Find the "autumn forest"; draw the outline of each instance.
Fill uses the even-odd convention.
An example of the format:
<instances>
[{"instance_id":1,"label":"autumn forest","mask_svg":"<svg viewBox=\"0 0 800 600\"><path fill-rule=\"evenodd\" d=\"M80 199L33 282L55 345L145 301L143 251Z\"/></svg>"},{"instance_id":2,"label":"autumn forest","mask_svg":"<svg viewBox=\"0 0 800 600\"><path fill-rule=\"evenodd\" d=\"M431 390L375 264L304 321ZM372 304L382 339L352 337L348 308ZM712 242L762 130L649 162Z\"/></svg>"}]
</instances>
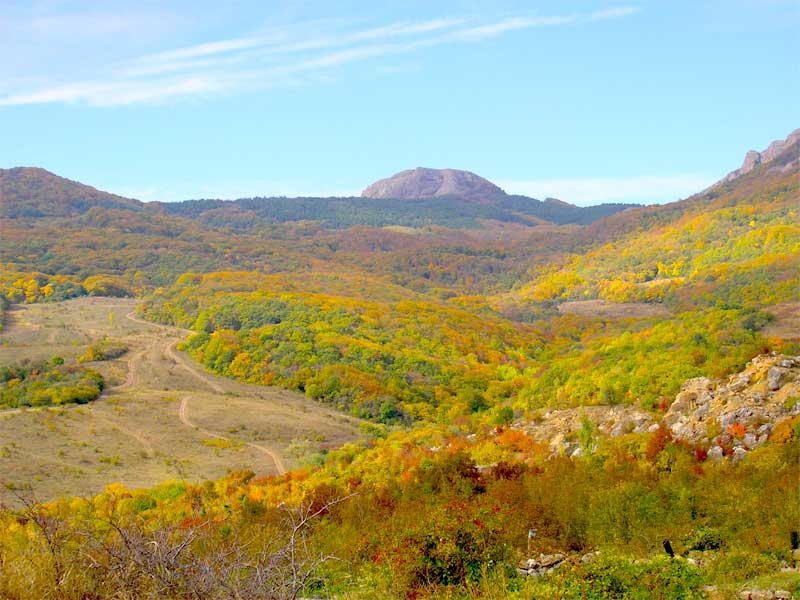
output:
<instances>
[{"instance_id":1,"label":"autumn forest","mask_svg":"<svg viewBox=\"0 0 800 600\"><path fill-rule=\"evenodd\" d=\"M0 300L3 314L0 350L0 482L0 598L736 598L744 587L800 592L791 539L800 528L800 179L797 136L776 158L686 199L658 206L610 204L586 208L523 196L400 198L254 198L141 204L31 167L0 170ZM139 461L111 452L87 434L98 458L76 459L82 447L47 448L48 432L91 418L144 447ZM211 461L191 466L192 453L171 442L165 426L141 408L155 401ZM74 473L55 485L17 465ZM163 469L142 474L143 465L161 460ZM281 405L298 407L296 419L279 412ZM241 425L221 423L239 409Z\"/></svg>"}]
</instances>

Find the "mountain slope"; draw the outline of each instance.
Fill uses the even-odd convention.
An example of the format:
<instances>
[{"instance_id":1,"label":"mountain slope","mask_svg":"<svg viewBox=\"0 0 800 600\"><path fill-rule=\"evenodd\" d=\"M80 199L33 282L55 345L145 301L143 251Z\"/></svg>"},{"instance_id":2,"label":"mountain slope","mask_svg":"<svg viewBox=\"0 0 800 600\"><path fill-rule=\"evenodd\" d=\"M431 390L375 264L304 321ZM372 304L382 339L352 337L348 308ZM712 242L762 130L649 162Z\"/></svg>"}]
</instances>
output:
<instances>
[{"instance_id":1,"label":"mountain slope","mask_svg":"<svg viewBox=\"0 0 800 600\"><path fill-rule=\"evenodd\" d=\"M140 211L143 206L141 202L98 190L94 188L56 175L41 168L29 167L17 167L10 169L0 169L0 216L7 218L34 217L69 217L82 214L93 207L126 209Z\"/></svg>"}]
</instances>

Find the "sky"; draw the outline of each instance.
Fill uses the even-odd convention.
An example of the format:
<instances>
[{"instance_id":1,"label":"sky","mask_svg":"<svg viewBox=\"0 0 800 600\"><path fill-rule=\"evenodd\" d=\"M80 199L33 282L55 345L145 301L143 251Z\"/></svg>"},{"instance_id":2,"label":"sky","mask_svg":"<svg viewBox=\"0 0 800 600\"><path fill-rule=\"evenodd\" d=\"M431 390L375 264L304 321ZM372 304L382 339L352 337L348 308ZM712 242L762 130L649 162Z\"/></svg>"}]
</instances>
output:
<instances>
[{"instance_id":1,"label":"sky","mask_svg":"<svg viewBox=\"0 0 800 600\"><path fill-rule=\"evenodd\" d=\"M759 0L405 1L303 0L0 0L0 168L36 166L101 189L147 201L258 196L354 196L373 181L416 166L469 169L513 193L556 198L582 205L610 202L663 203L692 195L739 166L747 149L761 149L800 126L800 0Z\"/></svg>"}]
</instances>

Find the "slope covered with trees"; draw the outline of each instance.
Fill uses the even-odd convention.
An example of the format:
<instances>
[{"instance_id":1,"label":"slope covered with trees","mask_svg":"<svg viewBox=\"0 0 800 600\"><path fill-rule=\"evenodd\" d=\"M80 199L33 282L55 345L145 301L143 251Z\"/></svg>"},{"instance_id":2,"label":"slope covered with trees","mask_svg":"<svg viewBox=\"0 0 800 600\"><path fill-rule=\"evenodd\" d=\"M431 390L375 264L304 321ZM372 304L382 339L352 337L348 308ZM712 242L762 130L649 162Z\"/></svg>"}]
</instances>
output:
<instances>
[{"instance_id":1,"label":"slope covered with trees","mask_svg":"<svg viewBox=\"0 0 800 600\"><path fill-rule=\"evenodd\" d=\"M768 424L744 451L747 428L734 420L695 443L677 437L667 423L605 436L585 417L571 442L581 450L569 458L526 432L527 427L566 407L630 405L658 423L689 377L721 378L740 371L751 358L771 351L800 354L798 335L766 336L776 305L795 306L800 300L800 176L792 161L779 158L679 203L621 211L590 224L525 212L528 199L510 198L469 211L452 199L421 200L411 221L391 202L366 207L370 199L204 201L157 207L102 205L4 216L1 246L3 303L47 302L82 294L130 294L142 297L141 317L194 331L183 347L210 372L253 383L284 386L373 422L363 425L370 439L318 456L314 467L270 479L239 471L213 483L169 482L148 491L114 486L92 500L65 498L43 506L20 494L21 510L0 512L0 594L12 597L294 597L299 594L354 598L487 597L704 597L703 584L733 593L744 580L776 571L789 558L788 535L797 522L799 417ZM34 390L39 380L67 388L84 375L49 365L46 370L5 369L3 392ZM523 579L515 568L519 560L559 552L570 558L542 579ZM754 382L762 396L796 364L787 358L784 366ZM799 405L795 387L778 398L787 415ZM660 543L667 538L680 557L666 560Z\"/></svg>"}]
</instances>

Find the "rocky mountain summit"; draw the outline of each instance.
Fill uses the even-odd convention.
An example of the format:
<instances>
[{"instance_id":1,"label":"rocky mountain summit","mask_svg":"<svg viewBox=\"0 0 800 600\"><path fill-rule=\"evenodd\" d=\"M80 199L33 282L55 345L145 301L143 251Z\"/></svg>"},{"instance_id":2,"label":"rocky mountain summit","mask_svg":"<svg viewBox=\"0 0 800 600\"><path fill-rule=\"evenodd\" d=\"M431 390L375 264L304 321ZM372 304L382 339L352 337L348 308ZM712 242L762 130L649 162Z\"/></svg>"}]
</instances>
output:
<instances>
[{"instance_id":1,"label":"rocky mountain summit","mask_svg":"<svg viewBox=\"0 0 800 600\"><path fill-rule=\"evenodd\" d=\"M747 153L741 167L728 174L720 183L728 182L743 176L762 164L775 163L770 169L776 169L783 173L787 173L792 170L800 168L800 129L796 129L783 140L778 140L771 143L767 149L762 152L751 150Z\"/></svg>"},{"instance_id":2,"label":"rocky mountain summit","mask_svg":"<svg viewBox=\"0 0 800 600\"><path fill-rule=\"evenodd\" d=\"M405 170L385 179L380 180L367 187L360 195L365 198L382 199L415 199L439 197L457 197L480 202L507 195L503 190L489 181L469 171L450 169L435 169L419 167L412 170Z\"/></svg>"}]
</instances>

